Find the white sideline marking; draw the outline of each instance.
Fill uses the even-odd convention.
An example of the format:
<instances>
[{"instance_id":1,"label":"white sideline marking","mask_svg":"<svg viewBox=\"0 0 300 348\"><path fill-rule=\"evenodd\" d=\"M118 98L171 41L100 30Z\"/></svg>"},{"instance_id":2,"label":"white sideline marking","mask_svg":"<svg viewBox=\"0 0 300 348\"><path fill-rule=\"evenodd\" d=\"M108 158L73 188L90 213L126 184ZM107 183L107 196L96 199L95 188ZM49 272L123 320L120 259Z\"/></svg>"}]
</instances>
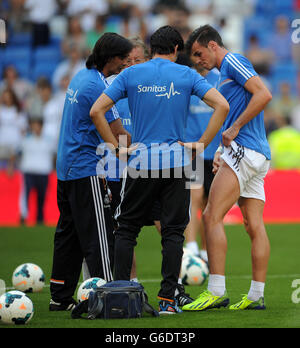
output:
<instances>
[{"instance_id":1,"label":"white sideline marking","mask_svg":"<svg viewBox=\"0 0 300 348\"><path fill-rule=\"evenodd\" d=\"M270 279L300 279L300 274L280 274L278 275L269 275L267 276L267 280ZM226 278L231 279L252 279L252 276L250 275L239 275L237 276L226 276ZM161 279L144 279L140 280L140 283L160 283L161 281ZM12 287L7 287L6 290L13 290L16 288ZM48 288L50 287L50 284L46 284L45 287Z\"/></svg>"}]
</instances>

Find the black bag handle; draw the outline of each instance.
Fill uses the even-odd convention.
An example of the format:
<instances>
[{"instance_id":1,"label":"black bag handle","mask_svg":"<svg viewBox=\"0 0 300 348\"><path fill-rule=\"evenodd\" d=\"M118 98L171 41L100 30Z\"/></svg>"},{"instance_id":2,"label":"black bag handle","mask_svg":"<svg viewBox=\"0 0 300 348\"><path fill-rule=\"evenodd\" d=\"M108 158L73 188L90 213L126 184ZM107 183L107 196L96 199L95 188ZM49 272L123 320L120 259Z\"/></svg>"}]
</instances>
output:
<instances>
[{"instance_id":1,"label":"black bag handle","mask_svg":"<svg viewBox=\"0 0 300 348\"><path fill-rule=\"evenodd\" d=\"M73 309L71 313L71 318L74 319L85 319L87 318L82 318L82 314L87 313L88 313L88 299L77 304Z\"/></svg>"},{"instance_id":2,"label":"black bag handle","mask_svg":"<svg viewBox=\"0 0 300 348\"><path fill-rule=\"evenodd\" d=\"M103 309L103 301L96 291L91 291L93 292L90 292L88 300L88 319L92 319L91 320L95 319L100 316L101 313Z\"/></svg>"},{"instance_id":3,"label":"black bag handle","mask_svg":"<svg viewBox=\"0 0 300 348\"><path fill-rule=\"evenodd\" d=\"M159 317L159 315L158 311L153 308L149 303L148 300L148 296L145 291L142 292L143 302L143 308L145 311L146 312L153 315L155 317Z\"/></svg>"},{"instance_id":4,"label":"black bag handle","mask_svg":"<svg viewBox=\"0 0 300 348\"><path fill-rule=\"evenodd\" d=\"M86 300L81 302L75 306L71 313L72 320L73 319L87 319L92 320L96 318L101 314L103 307L103 303L102 299L98 296L96 292L93 291L89 293L89 298ZM86 318L81 316L83 315L81 314L89 314Z\"/></svg>"}]
</instances>

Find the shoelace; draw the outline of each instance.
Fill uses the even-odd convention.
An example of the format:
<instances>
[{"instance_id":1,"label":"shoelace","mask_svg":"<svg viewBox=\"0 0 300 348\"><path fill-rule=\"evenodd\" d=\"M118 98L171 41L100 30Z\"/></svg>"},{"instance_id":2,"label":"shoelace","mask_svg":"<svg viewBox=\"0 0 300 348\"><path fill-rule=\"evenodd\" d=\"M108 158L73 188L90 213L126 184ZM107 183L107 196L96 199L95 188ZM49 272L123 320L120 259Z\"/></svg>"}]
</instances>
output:
<instances>
[{"instance_id":1,"label":"shoelace","mask_svg":"<svg viewBox=\"0 0 300 348\"><path fill-rule=\"evenodd\" d=\"M200 299L210 295L212 294L207 290L205 291L198 296L197 299Z\"/></svg>"},{"instance_id":2,"label":"shoelace","mask_svg":"<svg viewBox=\"0 0 300 348\"><path fill-rule=\"evenodd\" d=\"M239 307L243 302L245 300L246 300L248 295L246 294L242 294L242 296L243 296L241 301L236 304L235 307Z\"/></svg>"}]
</instances>

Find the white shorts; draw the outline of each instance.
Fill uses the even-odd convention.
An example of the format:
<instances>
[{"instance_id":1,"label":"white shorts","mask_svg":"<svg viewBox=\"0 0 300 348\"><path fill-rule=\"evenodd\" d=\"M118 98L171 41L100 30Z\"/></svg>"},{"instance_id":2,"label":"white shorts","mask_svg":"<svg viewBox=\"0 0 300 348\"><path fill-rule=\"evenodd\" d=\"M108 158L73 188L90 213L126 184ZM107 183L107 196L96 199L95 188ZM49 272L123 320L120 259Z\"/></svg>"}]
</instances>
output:
<instances>
[{"instance_id":1,"label":"white shorts","mask_svg":"<svg viewBox=\"0 0 300 348\"><path fill-rule=\"evenodd\" d=\"M266 159L266 157L260 153L240 145L233 141L229 147L225 147L222 159L227 163L237 176L240 186L240 195L241 197L258 199L264 201L265 201L264 179L270 167L270 161Z\"/></svg>"}]
</instances>

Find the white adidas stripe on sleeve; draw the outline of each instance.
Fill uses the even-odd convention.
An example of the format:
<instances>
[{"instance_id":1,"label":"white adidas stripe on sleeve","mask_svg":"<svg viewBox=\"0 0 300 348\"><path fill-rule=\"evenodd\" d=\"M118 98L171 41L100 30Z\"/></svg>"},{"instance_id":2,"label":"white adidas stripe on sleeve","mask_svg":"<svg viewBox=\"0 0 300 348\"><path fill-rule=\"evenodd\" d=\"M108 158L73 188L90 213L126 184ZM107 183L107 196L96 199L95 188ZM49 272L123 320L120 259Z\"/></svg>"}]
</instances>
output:
<instances>
[{"instance_id":1,"label":"white adidas stripe on sleeve","mask_svg":"<svg viewBox=\"0 0 300 348\"><path fill-rule=\"evenodd\" d=\"M247 80L254 76L253 73L252 73L246 68L232 55L229 55L225 57L226 61L236 70ZM232 58L233 56L234 58L234 59Z\"/></svg>"}]
</instances>

